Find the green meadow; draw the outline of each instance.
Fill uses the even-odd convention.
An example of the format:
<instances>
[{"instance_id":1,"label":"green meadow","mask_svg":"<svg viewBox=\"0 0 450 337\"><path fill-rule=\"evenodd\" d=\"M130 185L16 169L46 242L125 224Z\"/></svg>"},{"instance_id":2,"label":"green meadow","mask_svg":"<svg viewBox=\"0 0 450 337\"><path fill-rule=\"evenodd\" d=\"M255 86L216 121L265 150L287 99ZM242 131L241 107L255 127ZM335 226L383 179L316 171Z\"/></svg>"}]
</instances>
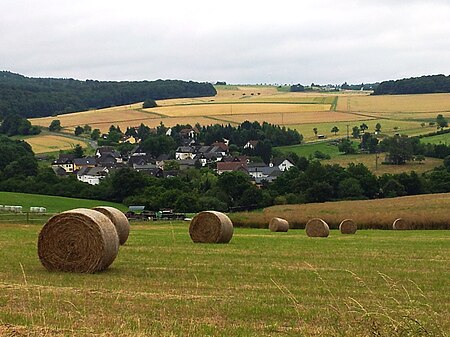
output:
<instances>
[{"instance_id":1,"label":"green meadow","mask_svg":"<svg viewBox=\"0 0 450 337\"><path fill-rule=\"evenodd\" d=\"M447 231L422 231L362 230L353 235L343 235L334 229L328 238L307 238L303 230L291 230L287 233L274 233L264 229L236 228L230 244L195 244L190 240L187 222L155 223L132 223L129 240L120 249L118 257L108 270L97 274L47 273L37 257L36 244L41 225L0 225L0 335L36 336L287 336L446 336L450 328L450 296L449 290L450 268L450 238Z\"/></svg>"}]
</instances>

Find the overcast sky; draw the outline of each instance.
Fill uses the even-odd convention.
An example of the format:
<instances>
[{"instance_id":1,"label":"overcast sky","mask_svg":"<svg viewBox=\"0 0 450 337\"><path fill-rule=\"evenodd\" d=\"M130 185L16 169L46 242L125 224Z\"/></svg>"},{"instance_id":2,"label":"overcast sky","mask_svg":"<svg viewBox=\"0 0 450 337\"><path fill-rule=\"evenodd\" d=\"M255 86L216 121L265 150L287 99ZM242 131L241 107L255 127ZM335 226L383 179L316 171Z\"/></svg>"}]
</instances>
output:
<instances>
[{"instance_id":1,"label":"overcast sky","mask_svg":"<svg viewBox=\"0 0 450 337\"><path fill-rule=\"evenodd\" d=\"M0 69L35 77L56 77L107 80L179 79L201 81L225 81L229 83L344 83L358 83L442 73L450 75L450 0L367 0L261 1L168 0L160 1L128 0L0 0Z\"/></svg>"}]
</instances>

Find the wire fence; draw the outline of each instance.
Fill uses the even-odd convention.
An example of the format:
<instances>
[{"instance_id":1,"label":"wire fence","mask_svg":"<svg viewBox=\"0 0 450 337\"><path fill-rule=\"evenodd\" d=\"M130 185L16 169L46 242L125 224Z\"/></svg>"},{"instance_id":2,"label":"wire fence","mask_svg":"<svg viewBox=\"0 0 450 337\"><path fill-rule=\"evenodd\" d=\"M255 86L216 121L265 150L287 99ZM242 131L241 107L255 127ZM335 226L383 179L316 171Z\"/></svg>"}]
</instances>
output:
<instances>
[{"instance_id":1,"label":"wire fence","mask_svg":"<svg viewBox=\"0 0 450 337\"><path fill-rule=\"evenodd\" d=\"M52 216L57 213L45 213L23 212L0 212L0 223L23 224L44 224Z\"/></svg>"}]
</instances>

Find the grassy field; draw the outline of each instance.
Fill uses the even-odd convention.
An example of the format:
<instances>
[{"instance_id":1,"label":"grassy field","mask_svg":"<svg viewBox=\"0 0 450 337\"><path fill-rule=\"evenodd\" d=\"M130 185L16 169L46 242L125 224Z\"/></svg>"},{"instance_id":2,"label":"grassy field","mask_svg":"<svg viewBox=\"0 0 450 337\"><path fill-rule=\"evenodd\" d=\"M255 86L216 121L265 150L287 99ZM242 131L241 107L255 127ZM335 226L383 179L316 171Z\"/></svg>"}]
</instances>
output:
<instances>
[{"instance_id":1,"label":"grassy field","mask_svg":"<svg viewBox=\"0 0 450 337\"><path fill-rule=\"evenodd\" d=\"M289 221L292 228L303 228L310 219L317 217L324 219L332 228L337 229L341 221L348 218L352 219L357 223L359 228L370 229L390 229L395 219L403 218L415 228L420 229L450 229L449 215L450 203L450 193L419 195L393 198L366 200L342 201L293 205L279 205L266 208L261 212L251 212L231 213L230 217L236 226L267 228L271 217L282 217Z\"/></svg>"},{"instance_id":2,"label":"grassy field","mask_svg":"<svg viewBox=\"0 0 450 337\"><path fill-rule=\"evenodd\" d=\"M444 133L446 134L442 134L428 137L424 137L420 139L421 142L425 144L429 143L430 144L443 144L450 145L450 133Z\"/></svg>"},{"instance_id":3,"label":"grassy field","mask_svg":"<svg viewBox=\"0 0 450 337\"><path fill-rule=\"evenodd\" d=\"M236 229L231 243L226 245L193 244L188 236L188 223L133 224L127 245L121 247L118 258L107 271L93 275L47 272L37 259L36 244L41 225L0 225L0 335L17 336L254 336L445 336L450 328L450 296L448 291L450 243L447 231L387 231L359 230L356 235L344 236L333 230L327 239L307 238L303 230L292 230L287 233L274 233L261 229Z\"/></svg>"},{"instance_id":4,"label":"grassy field","mask_svg":"<svg viewBox=\"0 0 450 337\"><path fill-rule=\"evenodd\" d=\"M49 213L55 213L76 208L90 208L101 205L115 207L123 211L127 211L127 207L121 204L103 201L84 199L70 198L35 194L31 194L8 192L0 192L0 205L8 205L23 206L23 212L28 211L30 207L45 207Z\"/></svg>"},{"instance_id":5,"label":"grassy field","mask_svg":"<svg viewBox=\"0 0 450 337\"><path fill-rule=\"evenodd\" d=\"M346 167L350 163L356 163L354 164L362 163L372 172L377 175L381 175L386 173L391 174L398 174L404 172L414 171L417 173L422 173L430 171L436 167L442 165L443 160L435 158L427 158L422 162L408 162L403 165L385 165L381 163L385 160L386 153L379 153L377 161L376 154L365 154L343 155L341 154L335 155L329 160L325 160L321 163L328 164L338 164L341 166Z\"/></svg>"},{"instance_id":6,"label":"grassy field","mask_svg":"<svg viewBox=\"0 0 450 337\"><path fill-rule=\"evenodd\" d=\"M317 142L313 143L298 145L276 147L276 149L288 154L290 152L297 154L298 156L302 156L307 158L312 155L317 151L329 155L330 157L334 157L338 156L342 154L339 150L337 146L329 143L330 142Z\"/></svg>"}]
</instances>

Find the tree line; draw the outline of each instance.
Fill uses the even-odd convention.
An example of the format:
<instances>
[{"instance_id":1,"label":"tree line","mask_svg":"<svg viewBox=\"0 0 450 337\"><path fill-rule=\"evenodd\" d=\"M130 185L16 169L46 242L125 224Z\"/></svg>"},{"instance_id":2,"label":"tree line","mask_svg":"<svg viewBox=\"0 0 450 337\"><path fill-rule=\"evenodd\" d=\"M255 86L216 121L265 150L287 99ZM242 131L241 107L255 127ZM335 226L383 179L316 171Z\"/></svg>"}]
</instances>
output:
<instances>
[{"instance_id":1,"label":"tree line","mask_svg":"<svg viewBox=\"0 0 450 337\"><path fill-rule=\"evenodd\" d=\"M380 83L374 90L373 95L413 94L434 93L450 93L450 76L440 75L431 75L429 76L413 77L411 78L396 80L385 81Z\"/></svg>"},{"instance_id":2,"label":"tree line","mask_svg":"<svg viewBox=\"0 0 450 337\"><path fill-rule=\"evenodd\" d=\"M39 78L31 78L5 71L0 71L0 117L13 114L28 118L48 116L86 110L129 104L147 100L153 100L173 98L182 98L210 96L216 95L216 91L211 83L200 83L191 81L171 80L141 81L124 81L120 82L89 80L83 81L71 79Z\"/></svg>"}]
</instances>

